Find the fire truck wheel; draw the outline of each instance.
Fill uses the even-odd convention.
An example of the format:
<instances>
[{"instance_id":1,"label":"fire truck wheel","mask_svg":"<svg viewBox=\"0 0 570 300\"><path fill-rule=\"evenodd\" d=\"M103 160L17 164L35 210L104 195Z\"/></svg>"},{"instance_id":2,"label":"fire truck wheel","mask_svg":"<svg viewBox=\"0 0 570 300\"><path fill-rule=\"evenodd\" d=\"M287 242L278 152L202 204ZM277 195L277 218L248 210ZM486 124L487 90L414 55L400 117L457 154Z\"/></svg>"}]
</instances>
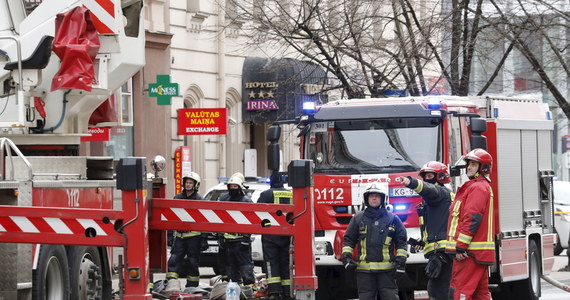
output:
<instances>
[{"instance_id":1,"label":"fire truck wheel","mask_svg":"<svg viewBox=\"0 0 570 300\"><path fill-rule=\"evenodd\" d=\"M554 255L558 256L559 255L561 254L564 249L561 244L560 241L560 239L558 235L557 236L557 240L556 245L554 249Z\"/></svg>"},{"instance_id":2,"label":"fire truck wheel","mask_svg":"<svg viewBox=\"0 0 570 300\"><path fill-rule=\"evenodd\" d=\"M514 282L515 286L513 287L514 297L512 298L519 300L538 300L541 294L541 268L540 253L536 244L534 240L529 240L528 258L529 274L529 278L520 281Z\"/></svg>"},{"instance_id":3,"label":"fire truck wheel","mask_svg":"<svg viewBox=\"0 0 570 300\"><path fill-rule=\"evenodd\" d=\"M84 300L102 300L102 267L100 255L98 249L93 246L71 246L68 251L68 257L70 272L71 299Z\"/></svg>"},{"instance_id":4,"label":"fire truck wheel","mask_svg":"<svg viewBox=\"0 0 570 300\"><path fill-rule=\"evenodd\" d=\"M67 260L64 246L60 245L40 245L40 248L37 267L33 272L33 279L32 299L37 300L70 299L69 296L70 283Z\"/></svg>"}]
</instances>

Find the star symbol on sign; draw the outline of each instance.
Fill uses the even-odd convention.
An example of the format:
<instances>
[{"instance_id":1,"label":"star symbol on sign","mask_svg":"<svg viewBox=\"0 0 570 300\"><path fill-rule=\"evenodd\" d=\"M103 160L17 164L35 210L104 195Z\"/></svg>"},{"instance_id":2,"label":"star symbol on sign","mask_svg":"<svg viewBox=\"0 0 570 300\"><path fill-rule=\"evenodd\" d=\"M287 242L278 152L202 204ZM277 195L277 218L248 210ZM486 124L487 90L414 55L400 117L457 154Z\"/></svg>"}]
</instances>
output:
<instances>
[{"instance_id":1,"label":"star symbol on sign","mask_svg":"<svg viewBox=\"0 0 570 300\"><path fill-rule=\"evenodd\" d=\"M251 91L249 93L249 98L251 98L251 99L255 98L255 92Z\"/></svg>"},{"instance_id":2,"label":"star symbol on sign","mask_svg":"<svg viewBox=\"0 0 570 300\"><path fill-rule=\"evenodd\" d=\"M270 90L267 94L267 97L270 98L274 98L273 91Z\"/></svg>"},{"instance_id":3,"label":"star symbol on sign","mask_svg":"<svg viewBox=\"0 0 570 300\"><path fill-rule=\"evenodd\" d=\"M258 93L259 98L263 98L265 93L261 90L260 89L259 95Z\"/></svg>"}]
</instances>

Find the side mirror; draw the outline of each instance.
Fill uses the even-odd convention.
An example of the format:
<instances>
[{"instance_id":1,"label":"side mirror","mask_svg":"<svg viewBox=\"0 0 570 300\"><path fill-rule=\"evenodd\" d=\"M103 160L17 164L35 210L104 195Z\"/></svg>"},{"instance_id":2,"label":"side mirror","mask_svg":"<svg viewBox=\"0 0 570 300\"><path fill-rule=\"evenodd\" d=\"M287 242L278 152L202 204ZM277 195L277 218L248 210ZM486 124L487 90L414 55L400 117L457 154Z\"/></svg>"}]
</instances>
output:
<instances>
[{"instance_id":1,"label":"side mirror","mask_svg":"<svg viewBox=\"0 0 570 300\"><path fill-rule=\"evenodd\" d=\"M461 175L461 171L462 167L458 166L451 166L449 170L451 178L452 177L456 177Z\"/></svg>"}]
</instances>

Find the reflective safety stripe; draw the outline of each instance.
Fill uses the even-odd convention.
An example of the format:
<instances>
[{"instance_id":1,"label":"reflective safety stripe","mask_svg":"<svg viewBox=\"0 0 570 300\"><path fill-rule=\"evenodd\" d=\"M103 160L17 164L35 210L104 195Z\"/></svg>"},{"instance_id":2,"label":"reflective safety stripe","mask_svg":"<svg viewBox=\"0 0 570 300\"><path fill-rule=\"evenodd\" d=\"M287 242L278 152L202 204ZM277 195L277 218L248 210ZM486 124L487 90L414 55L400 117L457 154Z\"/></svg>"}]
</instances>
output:
<instances>
[{"instance_id":1,"label":"reflective safety stripe","mask_svg":"<svg viewBox=\"0 0 570 300\"><path fill-rule=\"evenodd\" d=\"M274 204L281 204L280 198L288 198L289 200L289 204L293 204L292 197L292 193L293 192L289 191L275 190L277 191L273 191L274 200Z\"/></svg>"},{"instance_id":2,"label":"reflective safety stripe","mask_svg":"<svg viewBox=\"0 0 570 300\"><path fill-rule=\"evenodd\" d=\"M291 280L289 279L285 279L281 281L281 284L284 285L291 285Z\"/></svg>"},{"instance_id":3,"label":"reflective safety stripe","mask_svg":"<svg viewBox=\"0 0 570 300\"><path fill-rule=\"evenodd\" d=\"M271 277L267 278L267 284L281 283L281 278L279 277Z\"/></svg>"},{"instance_id":4,"label":"reflective safety stripe","mask_svg":"<svg viewBox=\"0 0 570 300\"><path fill-rule=\"evenodd\" d=\"M469 236L462 233L459 233L457 240L458 241L459 241L466 244L470 244L471 240L472 240L472 236Z\"/></svg>"},{"instance_id":5,"label":"reflective safety stripe","mask_svg":"<svg viewBox=\"0 0 570 300\"><path fill-rule=\"evenodd\" d=\"M384 244L382 247L382 260L384 261L388 261L390 260L390 256L389 247L392 240L393 239L389 236L387 236Z\"/></svg>"},{"instance_id":6,"label":"reflective safety stripe","mask_svg":"<svg viewBox=\"0 0 570 300\"><path fill-rule=\"evenodd\" d=\"M407 250L405 249L397 249L397 253L396 256L400 256L407 257Z\"/></svg>"},{"instance_id":7,"label":"reflective safety stripe","mask_svg":"<svg viewBox=\"0 0 570 300\"><path fill-rule=\"evenodd\" d=\"M493 221L494 209L493 205L494 199L494 194L492 189L489 185L490 198L488 218L487 239L488 242L493 241Z\"/></svg>"},{"instance_id":8,"label":"reflective safety stripe","mask_svg":"<svg viewBox=\"0 0 570 300\"><path fill-rule=\"evenodd\" d=\"M166 274L166 278L178 279L179 276L178 273L174 272L169 272Z\"/></svg>"},{"instance_id":9,"label":"reflective safety stripe","mask_svg":"<svg viewBox=\"0 0 570 300\"><path fill-rule=\"evenodd\" d=\"M187 276L186 280L193 282L199 282L200 278L199 276Z\"/></svg>"},{"instance_id":10,"label":"reflective safety stripe","mask_svg":"<svg viewBox=\"0 0 570 300\"><path fill-rule=\"evenodd\" d=\"M201 235L201 232L195 231L183 231L179 232L177 231L175 235L176 237L183 238L192 237Z\"/></svg>"},{"instance_id":11,"label":"reflective safety stripe","mask_svg":"<svg viewBox=\"0 0 570 300\"><path fill-rule=\"evenodd\" d=\"M395 263L389 262L359 262L357 265L357 270L387 270L392 269L395 267Z\"/></svg>"},{"instance_id":12,"label":"reflective safety stripe","mask_svg":"<svg viewBox=\"0 0 570 300\"><path fill-rule=\"evenodd\" d=\"M447 241L445 240L440 240L435 242L429 243L427 243L424 248L424 255L426 255L431 252L438 249L445 249L447 244Z\"/></svg>"},{"instance_id":13,"label":"reflective safety stripe","mask_svg":"<svg viewBox=\"0 0 570 300\"><path fill-rule=\"evenodd\" d=\"M224 238L227 239L236 239L243 238L244 236L240 234L226 233L224 233Z\"/></svg>"},{"instance_id":14,"label":"reflective safety stripe","mask_svg":"<svg viewBox=\"0 0 570 300\"><path fill-rule=\"evenodd\" d=\"M472 242L468 247L469 250L494 250L495 248L495 246L493 242Z\"/></svg>"},{"instance_id":15,"label":"reflective safety stripe","mask_svg":"<svg viewBox=\"0 0 570 300\"><path fill-rule=\"evenodd\" d=\"M348 246L344 246L342 249L342 253L350 253L352 255L354 251L354 249L352 247Z\"/></svg>"},{"instance_id":16,"label":"reflective safety stripe","mask_svg":"<svg viewBox=\"0 0 570 300\"><path fill-rule=\"evenodd\" d=\"M414 192L420 193L423 189L424 185L422 180L418 180L417 183L418 181L418 186L412 190L416 191Z\"/></svg>"},{"instance_id":17,"label":"reflective safety stripe","mask_svg":"<svg viewBox=\"0 0 570 300\"><path fill-rule=\"evenodd\" d=\"M452 202L453 208L451 213L452 217L450 225L448 232L448 241L446 247L446 249L454 251L456 246L455 235L457 229L459 218L459 210L461 205L461 201L457 200L457 201Z\"/></svg>"},{"instance_id":18,"label":"reflective safety stripe","mask_svg":"<svg viewBox=\"0 0 570 300\"><path fill-rule=\"evenodd\" d=\"M365 261L367 253L366 248L367 241L365 237L362 241L361 239L359 250L360 248L360 253L359 260L361 261Z\"/></svg>"}]
</instances>

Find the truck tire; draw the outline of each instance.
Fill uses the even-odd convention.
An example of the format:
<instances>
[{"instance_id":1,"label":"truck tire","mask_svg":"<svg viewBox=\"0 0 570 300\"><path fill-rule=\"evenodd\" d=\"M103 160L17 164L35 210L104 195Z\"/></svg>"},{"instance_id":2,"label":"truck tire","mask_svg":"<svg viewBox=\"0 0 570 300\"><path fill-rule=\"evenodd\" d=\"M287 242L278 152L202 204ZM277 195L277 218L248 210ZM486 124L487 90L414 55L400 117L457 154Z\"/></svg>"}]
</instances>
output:
<instances>
[{"instance_id":1,"label":"truck tire","mask_svg":"<svg viewBox=\"0 0 570 300\"><path fill-rule=\"evenodd\" d=\"M60 245L37 245L40 247L37 268L33 272L33 277L32 281L33 285L32 290L32 299L37 300L43 300L70 299L70 283L68 263L64 246Z\"/></svg>"},{"instance_id":2,"label":"truck tire","mask_svg":"<svg viewBox=\"0 0 570 300\"><path fill-rule=\"evenodd\" d=\"M516 294L514 298L518 300L538 300L541 295L541 266L540 253L536 244L535 240L530 240L529 243L528 258L529 274L529 278L519 281L515 282L514 291Z\"/></svg>"},{"instance_id":3,"label":"truck tire","mask_svg":"<svg viewBox=\"0 0 570 300\"><path fill-rule=\"evenodd\" d=\"M554 255L558 256L559 255L561 254L564 249L561 245L559 236L557 234L557 240L556 245L554 249Z\"/></svg>"},{"instance_id":4,"label":"truck tire","mask_svg":"<svg viewBox=\"0 0 570 300\"><path fill-rule=\"evenodd\" d=\"M71 294L71 299L84 300L103 300L103 292L102 288L103 284L102 275L102 267L101 258L97 247L91 246L73 246L68 249L68 254Z\"/></svg>"}]
</instances>

